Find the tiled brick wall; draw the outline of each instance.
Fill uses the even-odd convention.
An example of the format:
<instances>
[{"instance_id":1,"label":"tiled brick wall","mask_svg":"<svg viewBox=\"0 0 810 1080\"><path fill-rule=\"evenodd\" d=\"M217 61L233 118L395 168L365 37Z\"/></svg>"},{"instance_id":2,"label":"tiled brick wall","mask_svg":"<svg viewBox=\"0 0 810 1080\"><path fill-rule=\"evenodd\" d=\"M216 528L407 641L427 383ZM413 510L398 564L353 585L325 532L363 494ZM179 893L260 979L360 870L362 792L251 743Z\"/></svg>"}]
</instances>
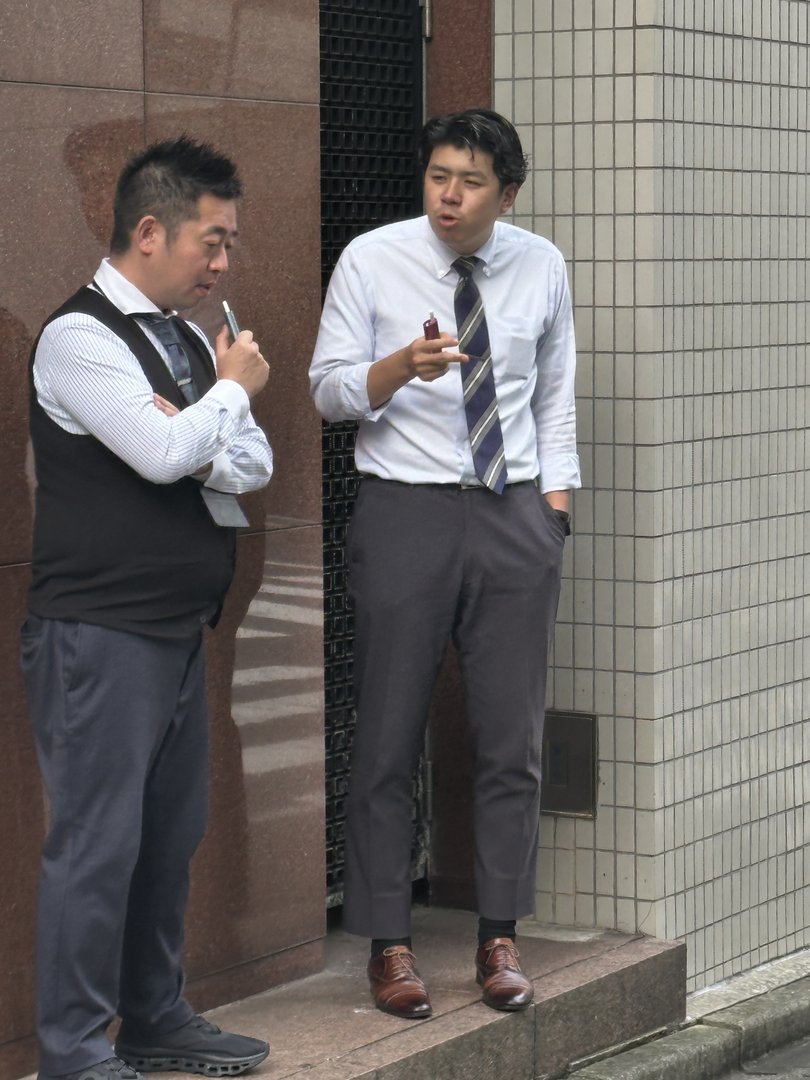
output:
<instances>
[{"instance_id":1,"label":"tiled brick wall","mask_svg":"<svg viewBox=\"0 0 810 1080\"><path fill-rule=\"evenodd\" d=\"M495 107L516 121L533 166L516 207L515 222L552 238L568 259L576 312L579 349L578 410L584 489L578 494L554 655L552 704L599 714L600 804L595 821L543 818L537 917L563 924L609 926L687 940L691 990L810 944L810 876L805 871L805 847L810 829L810 556L807 408L808 83L810 23L807 0L494 0Z\"/></svg>"}]
</instances>

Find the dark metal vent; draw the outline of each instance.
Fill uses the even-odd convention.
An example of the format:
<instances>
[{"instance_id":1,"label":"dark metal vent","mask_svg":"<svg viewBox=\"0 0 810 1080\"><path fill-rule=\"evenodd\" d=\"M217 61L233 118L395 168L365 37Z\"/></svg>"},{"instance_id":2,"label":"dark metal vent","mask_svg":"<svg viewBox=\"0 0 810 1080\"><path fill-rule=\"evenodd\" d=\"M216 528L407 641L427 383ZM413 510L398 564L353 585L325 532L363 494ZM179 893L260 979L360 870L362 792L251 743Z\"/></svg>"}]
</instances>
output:
<instances>
[{"instance_id":1,"label":"dark metal vent","mask_svg":"<svg viewBox=\"0 0 810 1080\"><path fill-rule=\"evenodd\" d=\"M320 6L321 82L322 275L324 291L340 252L351 239L370 228L419 213L419 188L414 160L414 136L422 122L420 4L415 0L323 0ZM330 906L341 903L344 860L343 843L344 806L353 720L353 620L346 604L343 544L356 490L353 456L355 424L323 425L323 492L326 714L326 822L327 895Z\"/></svg>"}]
</instances>

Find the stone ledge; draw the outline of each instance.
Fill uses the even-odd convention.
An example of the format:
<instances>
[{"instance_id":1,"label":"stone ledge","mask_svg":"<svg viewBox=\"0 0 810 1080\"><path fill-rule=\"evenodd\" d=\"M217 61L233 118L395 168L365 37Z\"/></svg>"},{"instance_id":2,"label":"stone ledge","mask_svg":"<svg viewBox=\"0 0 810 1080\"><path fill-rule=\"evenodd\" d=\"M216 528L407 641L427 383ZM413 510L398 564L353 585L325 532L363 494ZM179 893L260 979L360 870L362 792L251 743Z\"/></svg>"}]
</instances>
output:
<instances>
[{"instance_id":1,"label":"stone ledge","mask_svg":"<svg viewBox=\"0 0 810 1080\"><path fill-rule=\"evenodd\" d=\"M270 1040L275 1052L252 1076L301 1080L470 1080L499 1075L521 1080L561 1076L572 1062L584 1056L683 1022L685 1011L685 948L682 944L600 930L565 930L528 922L518 928L522 966L535 983L535 1003L520 1014L496 1013L482 1004L473 974L477 917L467 912L428 908L414 912L414 946L420 971L429 986L435 1015L428 1021L402 1021L379 1012L372 1005L365 976L367 943L339 932L329 935L325 972L217 1010L212 1016L219 1024Z\"/></svg>"}]
</instances>

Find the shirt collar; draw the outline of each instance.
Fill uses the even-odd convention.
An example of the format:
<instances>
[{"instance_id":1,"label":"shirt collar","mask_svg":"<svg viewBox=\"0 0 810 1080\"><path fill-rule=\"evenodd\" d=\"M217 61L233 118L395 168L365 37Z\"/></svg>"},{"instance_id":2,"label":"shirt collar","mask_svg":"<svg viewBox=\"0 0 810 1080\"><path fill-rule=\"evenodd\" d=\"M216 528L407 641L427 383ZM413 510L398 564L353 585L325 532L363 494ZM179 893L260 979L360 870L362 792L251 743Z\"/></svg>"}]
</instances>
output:
<instances>
[{"instance_id":1,"label":"shirt collar","mask_svg":"<svg viewBox=\"0 0 810 1080\"><path fill-rule=\"evenodd\" d=\"M437 278L442 279L452 270L452 264L459 256L458 252L442 242L434 233L426 215L423 219L427 243L431 253ZM498 245L499 223L495 222L491 235L485 243L473 254L480 260L482 273L489 278Z\"/></svg>"},{"instance_id":2,"label":"shirt collar","mask_svg":"<svg viewBox=\"0 0 810 1080\"><path fill-rule=\"evenodd\" d=\"M104 258L97 270L94 280L99 290L125 315L135 315L156 313L162 315L166 314L147 297L130 281L111 264L109 258ZM177 312L169 312L171 316Z\"/></svg>"}]
</instances>

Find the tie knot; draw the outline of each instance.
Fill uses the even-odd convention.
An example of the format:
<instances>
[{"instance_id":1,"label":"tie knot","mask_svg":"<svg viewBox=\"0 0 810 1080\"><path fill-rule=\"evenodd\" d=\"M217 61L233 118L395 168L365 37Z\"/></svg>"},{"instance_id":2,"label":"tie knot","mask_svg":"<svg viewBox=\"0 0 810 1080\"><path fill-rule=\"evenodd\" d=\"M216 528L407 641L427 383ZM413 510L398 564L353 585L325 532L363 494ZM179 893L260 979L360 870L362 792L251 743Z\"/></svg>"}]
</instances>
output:
<instances>
[{"instance_id":1,"label":"tie knot","mask_svg":"<svg viewBox=\"0 0 810 1080\"><path fill-rule=\"evenodd\" d=\"M136 317L144 321L152 332L171 355L174 349L182 354L185 350L176 323L176 318L172 316L167 317L156 313L139 313Z\"/></svg>"},{"instance_id":2,"label":"tie knot","mask_svg":"<svg viewBox=\"0 0 810 1080\"><path fill-rule=\"evenodd\" d=\"M167 317L161 314L152 312L148 313L138 313L135 317L148 324L150 328L158 337L163 338L169 337L173 338L177 338L177 331L171 316Z\"/></svg>"},{"instance_id":3,"label":"tie knot","mask_svg":"<svg viewBox=\"0 0 810 1080\"><path fill-rule=\"evenodd\" d=\"M472 275L475 268L481 260L475 256L462 256L453 261L452 266L461 278L468 278Z\"/></svg>"}]
</instances>

